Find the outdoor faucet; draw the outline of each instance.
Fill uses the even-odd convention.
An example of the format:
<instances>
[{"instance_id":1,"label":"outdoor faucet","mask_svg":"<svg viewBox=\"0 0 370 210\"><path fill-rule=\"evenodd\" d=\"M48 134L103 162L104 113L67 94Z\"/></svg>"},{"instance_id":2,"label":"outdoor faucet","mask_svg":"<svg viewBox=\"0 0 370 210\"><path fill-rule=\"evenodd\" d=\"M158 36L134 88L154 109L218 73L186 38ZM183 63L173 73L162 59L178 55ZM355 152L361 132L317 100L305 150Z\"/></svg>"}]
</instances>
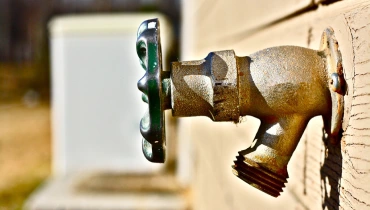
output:
<instances>
[{"instance_id":1,"label":"outdoor faucet","mask_svg":"<svg viewBox=\"0 0 370 210\"><path fill-rule=\"evenodd\" d=\"M332 143L338 142L341 137L341 124L343 113L345 86L343 75L341 54L338 48L338 43L335 38L333 29L329 28L324 30L319 51L296 46L284 46L268 48L257 52L251 55L242 57L236 56L233 50L211 52L204 60L173 62L170 72L162 69L162 62L159 21L155 19L143 21L138 30L136 48L142 66L146 71L145 75L138 81L138 87L143 93L142 100L148 103L148 111L142 119L140 125L140 130L143 136L142 146L145 157L152 162L164 162L166 145L164 119L164 110L172 108L172 115L180 117L199 116L206 116L215 121L230 121L238 123L242 116L250 115L260 119L261 124L252 144L249 148L240 151L233 166L233 173L241 179L260 190L272 196L276 197L280 195L288 177L287 165L310 119L319 115L323 116L325 130Z\"/></svg>"}]
</instances>

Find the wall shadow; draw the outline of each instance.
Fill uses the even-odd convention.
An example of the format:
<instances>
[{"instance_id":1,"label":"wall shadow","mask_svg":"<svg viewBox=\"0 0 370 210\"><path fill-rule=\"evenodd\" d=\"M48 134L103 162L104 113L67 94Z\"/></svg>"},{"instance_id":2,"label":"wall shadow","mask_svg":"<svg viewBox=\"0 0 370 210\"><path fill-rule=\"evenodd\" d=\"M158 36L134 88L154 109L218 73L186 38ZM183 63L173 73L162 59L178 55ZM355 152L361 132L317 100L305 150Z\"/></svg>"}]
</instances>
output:
<instances>
[{"instance_id":1,"label":"wall shadow","mask_svg":"<svg viewBox=\"0 0 370 210\"><path fill-rule=\"evenodd\" d=\"M322 209L339 210L340 204L340 199L339 201L341 186L342 168L343 160L341 150L341 146L340 142L335 145L331 144L323 128L323 141L325 145L325 150L324 152L325 158L320 170L321 182Z\"/></svg>"}]
</instances>

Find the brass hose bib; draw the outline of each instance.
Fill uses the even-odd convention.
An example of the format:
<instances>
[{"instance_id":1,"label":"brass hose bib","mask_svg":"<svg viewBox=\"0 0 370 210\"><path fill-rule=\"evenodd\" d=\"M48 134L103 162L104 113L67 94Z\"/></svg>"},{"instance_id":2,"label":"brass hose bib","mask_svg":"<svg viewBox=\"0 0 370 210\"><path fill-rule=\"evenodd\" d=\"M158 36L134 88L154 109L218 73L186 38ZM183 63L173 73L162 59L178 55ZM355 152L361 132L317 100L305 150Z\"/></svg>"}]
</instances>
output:
<instances>
[{"instance_id":1,"label":"brass hose bib","mask_svg":"<svg viewBox=\"0 0 370 210\"><path fill-rule=\"evenodd\" d=\"M162 71L160 46L159 23L157 19L144 21L139 28L137 46L137 50L146 74L138 83L138 87L143 93L143 100L149 104L148 114L142 119L140 128L143 135L143 151L148 160L155 162L164 162L165 156L165 137L163 111L171 108L173 116L183 117L196 116L207 116L214 121L228 121L239 122L241 117L247 115L253 116L261 120L261 125L251 146L244 150L240 151L233 166L233 173L244 181L270 195L276 197L280 195L288 177L287 165L310 119L315 116L322 115L324 119L325 130L333 144L340 140L341 123L343 112L343 98L345 87L343 76L341 55L332 28L327 28L323 33L320 51L294 46L283 46L264 49L249 56L239 57L231 50L212 52L205 59L194 61L173 62L171 71Z\"/></svg>"}]
</instances>

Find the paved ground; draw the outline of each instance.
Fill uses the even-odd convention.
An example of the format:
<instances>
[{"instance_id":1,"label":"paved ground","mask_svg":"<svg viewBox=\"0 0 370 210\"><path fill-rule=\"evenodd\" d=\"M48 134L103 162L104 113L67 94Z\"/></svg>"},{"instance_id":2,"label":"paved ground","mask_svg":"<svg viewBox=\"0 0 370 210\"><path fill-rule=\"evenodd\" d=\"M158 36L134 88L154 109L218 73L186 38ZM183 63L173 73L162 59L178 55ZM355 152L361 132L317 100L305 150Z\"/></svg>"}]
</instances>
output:
<instances>
[{"instance_id":1,"label":"paved ground","mask_svg":"<svg viewBox=\"0 0 370 210\"><path fill-rule=\"evenodd\" d=\"M20 103L18 104L4 104L0 105L0 210L12 210L21 209L23 203L27 196L31 193L34 188L50 174L50 160L51 156L50 145L50 109L49 105L44 103L31 107L27 107Z\"/></svg>"}]
</instances>

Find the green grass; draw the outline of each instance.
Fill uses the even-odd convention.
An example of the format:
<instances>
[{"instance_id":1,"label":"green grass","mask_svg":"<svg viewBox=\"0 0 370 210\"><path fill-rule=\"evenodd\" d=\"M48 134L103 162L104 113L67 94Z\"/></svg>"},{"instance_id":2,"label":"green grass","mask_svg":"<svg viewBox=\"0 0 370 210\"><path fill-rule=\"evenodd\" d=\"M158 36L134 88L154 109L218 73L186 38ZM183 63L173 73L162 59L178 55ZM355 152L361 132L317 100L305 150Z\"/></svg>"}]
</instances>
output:
<instances>
[{"instance_id":1,"label":"green grass","mask_svg":"<svg viewBox=\"0 0 370 210\"><path fill-rule=\"evenodd\" d=\"M27 180L17 183L10 187L1 191L0 192L0 210L21 210L25 202L28 197L39 185L43 180L42 178L37 178L33 179Z\"/></svg>"},{"instance_id":2,"label":"green grass","mask_svg":"<svg viewBox=\"0 0 370 210\"><path fill-rule=\"evenodd\" d=\"M50 138L51 140L50 129L50 107L48 103L42 103L34 107L30 108L18 103L19 104L1 104L0 107L0 210L15 210L22 209L23 205L31 193L38 187L40 183L48 177L50 173L51 163Z\"/></svg>"}]
</instances>

